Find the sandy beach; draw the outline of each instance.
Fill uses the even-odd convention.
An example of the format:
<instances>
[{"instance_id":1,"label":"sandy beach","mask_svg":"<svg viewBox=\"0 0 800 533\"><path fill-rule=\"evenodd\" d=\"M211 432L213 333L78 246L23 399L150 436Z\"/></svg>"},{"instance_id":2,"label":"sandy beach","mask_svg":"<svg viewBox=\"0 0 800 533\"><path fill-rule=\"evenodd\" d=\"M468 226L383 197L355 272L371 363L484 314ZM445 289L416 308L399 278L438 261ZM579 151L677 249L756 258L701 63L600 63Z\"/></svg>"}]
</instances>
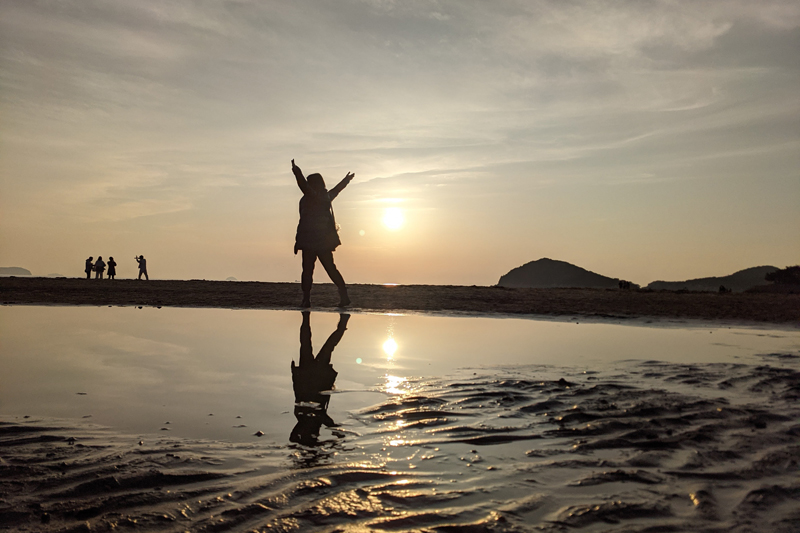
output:
<instances>
[{"instance_id":1,"label":"sandy beach","mask_svg":"<svg viewBox=\"0 0 800 533\"><path fill-rule=\"evenodd\" d=\"M365 0L349 1L72 1L0 0L0 170L0 533L800 533L800 127L800 0L615 2L494 0L490 2Z\"/></svg>"},{"instance_id":2,"label":"sandy beach","mask_svg":"<svg viewBox=\"0 0 800 533\"><path fill-rule=\"evenodd\" d=\"M760 293L725 293L589 289L523 289L481 286L403 285L394 286L354 284L349 286L353 310L386 312L409 311L487 314L574 316L601 318L657 318L769 323L800 327L800 294ZM8 277L0 279L0 303L7 305L31 304L198 307L256 309L297 309L301 299L300 285L295 283L237 282L197 280L183 281L94 280ZM334 309L339 299L333 284L316 284L311 300L315 309Z\"/></svg>"}]
</instances>

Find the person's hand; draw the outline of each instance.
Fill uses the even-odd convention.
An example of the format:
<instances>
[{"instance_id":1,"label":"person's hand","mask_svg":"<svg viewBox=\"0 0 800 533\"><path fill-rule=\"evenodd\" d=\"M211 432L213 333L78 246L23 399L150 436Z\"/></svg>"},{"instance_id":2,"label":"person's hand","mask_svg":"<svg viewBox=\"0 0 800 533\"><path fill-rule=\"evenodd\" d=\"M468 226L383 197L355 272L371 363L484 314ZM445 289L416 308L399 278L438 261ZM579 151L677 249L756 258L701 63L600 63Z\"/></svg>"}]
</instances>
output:
<instances>
[{"instance_id":1,"label":"person's hand","mask_svg":"<svg viewBox=\"0 0 800 533\"><path fill-rule=\"evenodd\" d=\"M348 182L352 181L355 175L354 173L348 172L344 179Z\"/></svg>"},{"instance_id":2,"label":"person's hand","mask_svg":"<svg viewBox=\"0 0 800 533\"><path fill-rule=\"evenodd\" d=\"M297 168L296 163L295 165L295 160L293 159L291 160L292 168L293 169Z\"/></svg>"}]
</instances>

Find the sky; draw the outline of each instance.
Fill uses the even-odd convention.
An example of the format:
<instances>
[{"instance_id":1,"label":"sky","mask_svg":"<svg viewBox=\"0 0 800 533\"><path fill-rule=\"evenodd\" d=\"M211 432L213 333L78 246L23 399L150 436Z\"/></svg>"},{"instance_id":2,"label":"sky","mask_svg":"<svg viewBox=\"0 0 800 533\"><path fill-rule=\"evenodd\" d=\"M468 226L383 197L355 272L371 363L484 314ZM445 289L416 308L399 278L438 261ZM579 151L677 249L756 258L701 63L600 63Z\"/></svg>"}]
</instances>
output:
<instances>
[{"instance_id":1,"label":"sky","mask_svg":"<svg viewBox=\"0 0 800 533\"><path fill-rule=\"evenodd\" d=\"M145 254L152 279L222 279L292 281L300 278L300 258L292 253L301 194L290 171L293 158L305 173L321 172L330 189L351 170L356 178L333 203L342 243L333 256L348 283L494 284L510 269L541 257L563 260L604 275L641 283L722 275L757 265L789 266L800 260L800 2L786 1L406 1L379 0L205 1L5 0L0 3L0 266L21 266L38 275L82 276L86 257L115 257L120 278L136 276L134 255ZM316 281L330 281L319 267Z\"/></svg>"}]
</instances>

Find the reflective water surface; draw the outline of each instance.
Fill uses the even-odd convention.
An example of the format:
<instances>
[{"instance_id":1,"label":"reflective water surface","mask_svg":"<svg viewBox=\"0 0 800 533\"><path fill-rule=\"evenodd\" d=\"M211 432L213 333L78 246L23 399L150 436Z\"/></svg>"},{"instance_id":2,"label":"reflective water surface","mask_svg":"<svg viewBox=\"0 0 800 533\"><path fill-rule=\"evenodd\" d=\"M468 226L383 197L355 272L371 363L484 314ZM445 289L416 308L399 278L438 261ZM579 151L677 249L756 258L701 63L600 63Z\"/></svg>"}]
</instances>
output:
<instances>
[{"instance_id":1,"label":"reflective water surface","mask_svg":"<svg viewBox=\"0 0 800 533\"><path fill-rule=\"evenodd\" d=\"M126 528L153 531L609 531L795 531L800 519L800 331L661 322L659 326L517 319L184 309L1 307L0 322L0 528L34 531L115 531Z\"/></svg>"},{"instance_id":2,"label":"reflective water surface","mask_svg":"<svg viewBox=\"0 0 800 533\"><path fill-rule=\"evenodd\" d=\"M289 311L110 307L5 307L0 308L0 414L8 416L43 416L80 419L134 433L166 433L188 437L250 442L257 431L265 433L263 439L285 443L297 422L292 363L302 363L313 339L317 354L332 333L337 338L330 362L335 370L335 387L325 415L346 425L350 412L381 401L387 395L407 393L413 388L412 379L468 374L470 369L520 365L552 366L557 375L561 368L596 371L617 360L651 360L686 363L757 362L757 354L794 353L800 349L800 332L750 328L686 326L651 327L605 323L411 315L402 316L355 314L344 325L336 313L310 313L305 321L301 312Z\"/></svg>"}]
</instances>

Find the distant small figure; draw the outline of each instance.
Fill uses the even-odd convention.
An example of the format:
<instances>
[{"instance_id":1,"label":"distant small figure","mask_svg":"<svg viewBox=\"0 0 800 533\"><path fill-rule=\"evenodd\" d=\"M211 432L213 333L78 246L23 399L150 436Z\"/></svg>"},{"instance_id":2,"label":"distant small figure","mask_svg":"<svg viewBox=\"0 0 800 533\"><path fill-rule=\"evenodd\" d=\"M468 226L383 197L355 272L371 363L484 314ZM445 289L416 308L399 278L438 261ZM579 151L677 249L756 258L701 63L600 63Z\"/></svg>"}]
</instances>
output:
<instances>
[{"instance_id":1,"label":"distant small figure","mask_svg":"<svg viewBox=\"0 0 800 533\"><path fill-rule=\"evenodd\" d=\"M344 279L334 263L333 251L341 244L338 233L331 201L352 181L354 173L347 173L343 180L328 192L323 177L317 172L306 177L292 159L292 169L299 187L304 194L299 203L300 219L297 229L294 252L302 251L302 267L301 284L303 295L301 307L307 308L311 306L310 299L315 264L318 259L328 274L332 282L337 286L340 298L339 307L349 306L350 301Z\"/></svg>"},{"instance_id":2,"label":"distant small figure","mask_svg":"<svg viewBox=\"0 0 800 533\"><path fill-rule=\"evenodd\" d=\"M93 257L91 256L85 260L85 267L86 279L91 279L91 274L94 268Z\"/></svg>"},{"instance_id":3,"label":"distant small figure","mask_svg":"<svg viewBox=\"0 0 800 533\"><path fill-rule=\"evenodd\" d=\"M94 265L94 269L96 273L95 279L103 279L103 274L105 270L106 264L102 259L102 256L98 256L98 258Z\"/></svg>"},{"instance_id":4,"label":"distant small figure","mask_svg":"<svg viewBox=\"0 0 800 533\"><path fill-rule=\"evenodd\" d=\"M728 293L732 292L732 289L727 288L723 285L720 285L718 292L721 293Z\"/></svg>"},{"instance_id":5,"label":"distant small figure","mask_svg":"<svg viewBox=\"0 0 800 533\"><path fill-rule=\"evenodd\" d=\"M149 281L149 277L147 271L146 264L146 260L143 255L139 256L135 258L138 264L139 270L138 279L140 280L143 274L145 277L145 279Z\"/></svg>"},{"instance_id":6,"label":"distant small figure","mask_svg":"<svg viewBox=\"0 0 800 533\"><path fill-rule=\"evenodd\" d=\"M110 256L107 264L108 268L108 279L115 279L116 271L115 267L117 263L114 261L113 257Z\"/></svg>"}]
</instances>

